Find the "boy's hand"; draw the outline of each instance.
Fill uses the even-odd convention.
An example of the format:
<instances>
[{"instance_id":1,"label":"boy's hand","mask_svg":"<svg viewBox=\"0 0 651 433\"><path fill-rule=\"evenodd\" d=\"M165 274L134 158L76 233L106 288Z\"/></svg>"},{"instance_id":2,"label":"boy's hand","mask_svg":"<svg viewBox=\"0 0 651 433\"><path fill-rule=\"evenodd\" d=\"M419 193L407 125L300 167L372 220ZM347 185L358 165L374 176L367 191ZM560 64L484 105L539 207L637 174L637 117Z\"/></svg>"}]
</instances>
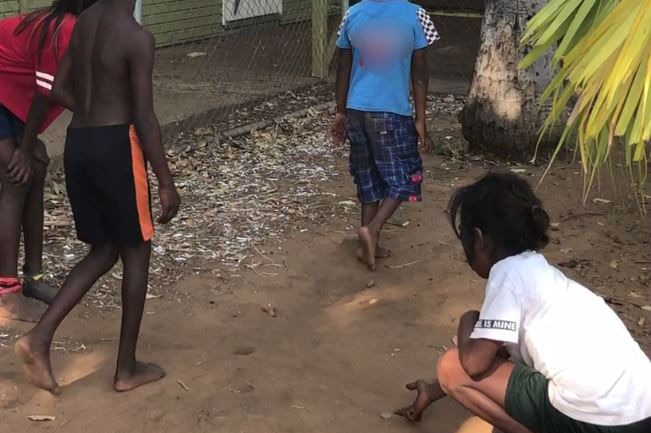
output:
<instances>
[{"instance_id":1,"label":"boy's hand","mask_svg":"<svg viewBox=\"0 0 651 433\"><path fill-rule=\"evenodd\" d=\"M332 131L333 140L336 145L341 146L345 143L346 138L345 129L345 114L337 112L333 123L331 133Z\"/></svg>"},{"instance_id":2,"label":"boy's hand","mask_svg":"<svg viewBox=\"0 0 651 433\"><path fill-rule=\"evenodd\" d=\"M26 153L21 147L17 147L14 151L7 167L7 173L11 181L17 186L24 186L31 180L33 160L32 156Z\"/></svg>"},{"instance_id":3,"label":"boy's hand","mask_svg":"<svg viewBox=\"0 0 651 433\"><path fill-rule=\"evenodd\" d=\"M416 125L415 123L417 133L419 138L419 145L420 149L423 153L428 154L432 151L431 141L427 133L426 127L425 120L416 120Z\"/></svg>"},{"instance_id":4,"label":"boy's hand","mask_svg":"<svg viewBox=\"0 0 651 433\"><path fill-rule=\"evenodd\" d=\"M166 224L175 217L179 209L181 201L176 189L174 185L172 184L168 186L159 186L159 198L161 206L161 215L158 219L159 224Z\"/></svg>"}]
</instances>

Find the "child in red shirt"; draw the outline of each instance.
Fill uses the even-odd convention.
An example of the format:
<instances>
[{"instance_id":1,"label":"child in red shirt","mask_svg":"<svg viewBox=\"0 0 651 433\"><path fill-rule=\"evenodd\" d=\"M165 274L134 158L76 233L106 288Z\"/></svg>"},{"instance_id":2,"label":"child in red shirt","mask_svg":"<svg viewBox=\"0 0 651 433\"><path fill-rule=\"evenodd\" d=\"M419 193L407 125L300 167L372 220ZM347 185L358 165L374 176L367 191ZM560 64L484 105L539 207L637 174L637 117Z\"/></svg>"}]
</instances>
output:
<instances>
[{"instance_id":1,"label":"child in red shirt","mask_svg":"<svg viewBox=\"0 0 651 433\"><path fill-rule=\"evenodd\" d=\"M77 15L96 0L56 0L49 8L36 11L26 15L11 17L0 20L0 227L0 317L16 320L36 321L43 310L39 304L29 301L26 296L50 303L56 292L43 280L42 269L43 212L43 193L46 170L49 160L44 144L37 138L37 134L42 132L65 110L50 101L50 93L59 62L68 46ZM18 256L21 228L25 244L25 260L23 285L18 279Z\"/></svg>"}]
</instances>

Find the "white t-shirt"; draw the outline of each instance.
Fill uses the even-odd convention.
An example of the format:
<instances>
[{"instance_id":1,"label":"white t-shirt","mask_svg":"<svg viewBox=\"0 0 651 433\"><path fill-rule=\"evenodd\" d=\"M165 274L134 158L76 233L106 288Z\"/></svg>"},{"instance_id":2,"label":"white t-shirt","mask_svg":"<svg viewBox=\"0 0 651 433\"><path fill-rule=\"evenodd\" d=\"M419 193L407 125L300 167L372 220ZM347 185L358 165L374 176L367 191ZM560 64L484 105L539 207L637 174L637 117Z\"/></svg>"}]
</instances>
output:
<instances>
[{"instance_id":1,"label":"white t-shirt","mask_svg":"<svg viewBox=\"0 0 651 433\"><path fill-rule=\"evenodd\" d=\"M491 270L479 319L470 338L502 341L514 360L524 363L543 374L549 381L549 398L552 405L562 413L576 420L592 424L613 426L630 424L651 417L651 363L614 311L602 299L549 264L542 255L534 252L526 252L497 262Z\"/></svg>"}]
</instances>

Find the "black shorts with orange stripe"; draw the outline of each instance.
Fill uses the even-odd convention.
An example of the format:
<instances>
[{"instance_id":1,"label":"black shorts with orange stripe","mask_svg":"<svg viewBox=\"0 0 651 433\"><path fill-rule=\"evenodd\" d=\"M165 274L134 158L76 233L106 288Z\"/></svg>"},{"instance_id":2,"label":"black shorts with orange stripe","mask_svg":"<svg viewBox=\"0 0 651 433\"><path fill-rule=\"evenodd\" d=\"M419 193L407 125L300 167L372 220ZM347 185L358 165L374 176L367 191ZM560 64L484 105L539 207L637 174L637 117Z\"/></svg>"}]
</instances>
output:
<instances>
[{"instance_id":1,"label":"black shorts with orange stripe","mask_svg":"<svg viewBox=\"0 0 651 433\"><path fill-rule=\"evenodd\" d=\"M154 231L152 220L147 165L135 129L132 125L116 125L114 126L68 128L64 157L66 186L73 213L78 239L85 243L93 245L110 244L121 246L133 246L151 239Z\"/></svg>"}]
</instances>

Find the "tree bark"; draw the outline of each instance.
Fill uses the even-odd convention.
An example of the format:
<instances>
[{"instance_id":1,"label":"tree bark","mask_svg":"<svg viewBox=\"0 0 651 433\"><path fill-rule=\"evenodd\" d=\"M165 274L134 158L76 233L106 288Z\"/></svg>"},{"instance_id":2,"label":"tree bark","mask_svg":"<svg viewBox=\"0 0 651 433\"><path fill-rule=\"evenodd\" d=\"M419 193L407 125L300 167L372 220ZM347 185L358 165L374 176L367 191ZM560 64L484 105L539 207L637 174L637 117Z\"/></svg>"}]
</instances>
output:
<instances>
[{"instance_id":1,"label":"tree bark","mask_svg":"<svg viewBox=\"0 0 651 433\"><path fill-rule=\"evenodd\" d=\"M475 71L469 95L459 118L462 125L463 134L468 141L471 150L478 150L506 157L522 160L529 160L534 156L539 138L539 130L549 109L540 105L539 97L552 78L551 53L526 70L519 70L517 66L524 53L517 47L528 20L545 4L547 0L487 0L481 32L481 44L475 66ZM538 155L545 155L557 145L559 137L557 130L545 136L538 149Z\"/></svg>"}]
</instances>

